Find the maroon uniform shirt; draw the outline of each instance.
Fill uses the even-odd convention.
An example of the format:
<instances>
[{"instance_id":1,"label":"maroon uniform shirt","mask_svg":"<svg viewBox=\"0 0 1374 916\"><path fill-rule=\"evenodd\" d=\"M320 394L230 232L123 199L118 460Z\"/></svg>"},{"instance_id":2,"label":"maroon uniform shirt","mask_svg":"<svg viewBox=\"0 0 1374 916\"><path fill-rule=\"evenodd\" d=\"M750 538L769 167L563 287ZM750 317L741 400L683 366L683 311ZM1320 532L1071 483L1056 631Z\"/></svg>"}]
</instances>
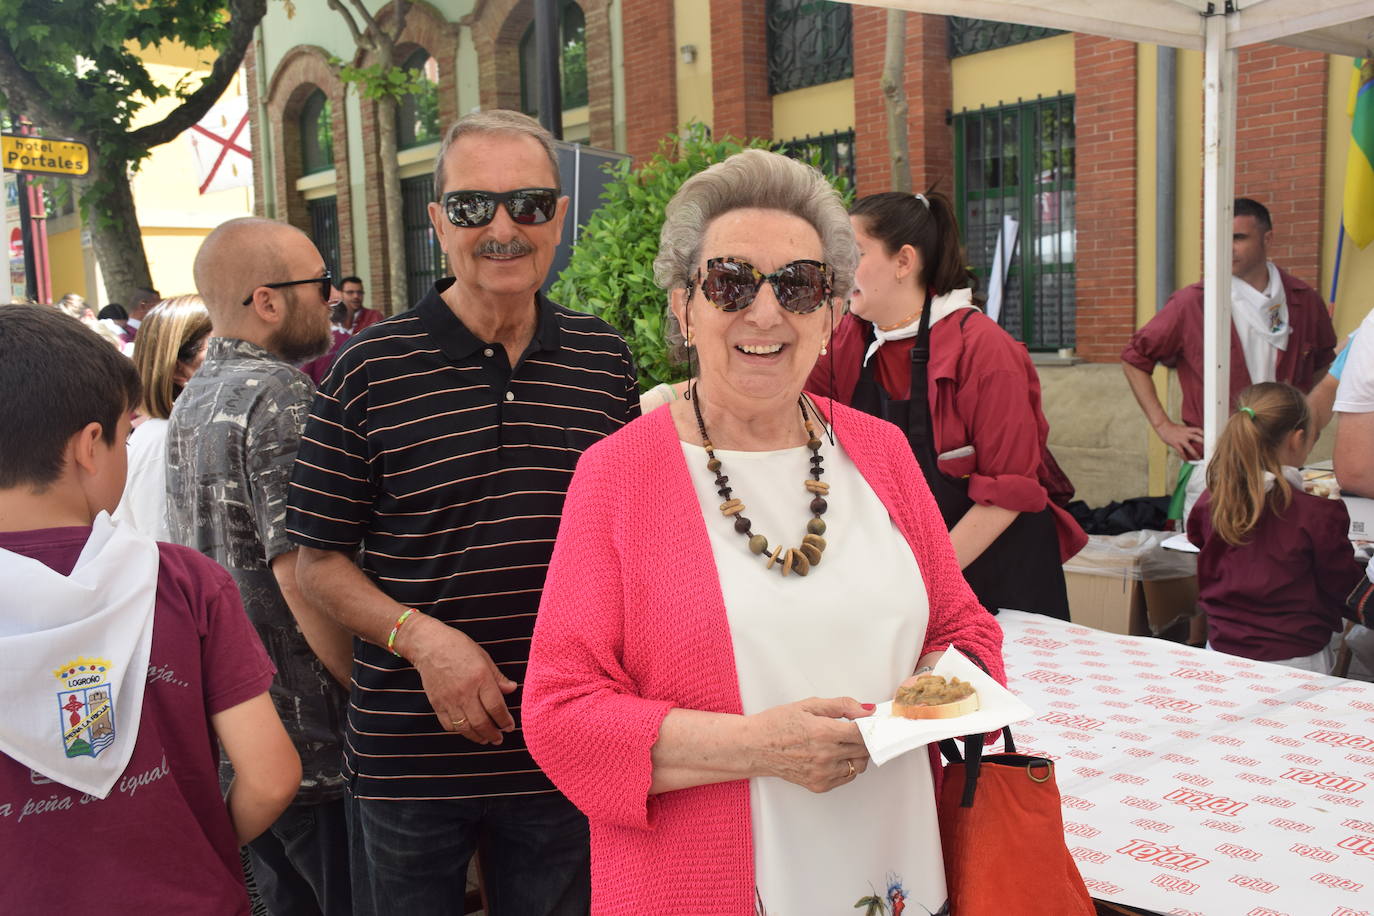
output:
<instances>
[{"instance_id":1,"label":"maroon uniform shirt","mask_svg":"<svg viewBox=\"0 0 1374 916\"><path fill-rule=\"evenodd\" d=\"M1266 510L1243 546L1228 545L1213 529L1210 511L1210 491L1200 497L1187 522L1188 539L1201 549L1198 558L1199 602L1207 615L1209 643L1215 650L1259 661L1279 661L1313 654L1329 644L1333 632L1342 628L1346 596L1364 573L1356 560L1348 537L1349 515L1343 503L1294 491L1289 507L1281 513Z\"/></svg>"},{"instance_id":2,"label":"maroon uniform shirt","mask_svg":"<svg viewBox=\"0 0 1374 916\"><path fill-rule=\"evenodd\" d=\"M0 861L4 872L2 912L11 913L192 913L207 916L245 916L249 913L236 836L220 791L218 775L219 748L210 726L210 717L268 691L274 670L241 605L238 588L222 568L190 548L160 543L160 561L148 675L135 749L126 770L103 801L47 779L0 752ZM0 548L35 559L66 576L71 572L92 530L88 527L72 527L0 534Z\"/></svg>"},{"instance_id":3,"label":"maroon uniform shirt","mask_svg":"<svg viewBox=\"0 0 1374 916\"><path fill-rule=\"evenodd\" d=\"M931 326L928 396L938 455L973 446L973 454L939 462L942 473L969 481L968 496L976 503L1021 512L1039 512L1049 504L1053 510L1062 560L1072 556L1084 547L1088 537L1068 513L1048 498L1049 491L1073 487L1047 458L1048 424L1042 410L1039 378L1025 347L983 313L958 310ZM867 324L847 314L837 327L829 345L808 379L805 389L850 405L866 348ZM915 338L886 342L874 355L876 380L893 400L910 399L910 353Z\"/></svg>"},{"instance_id":4,"label":"maroon uniform shirt","mask_svg":"<svg viewBox=\"0 0 1374 916\"><path fill-rule=\"evenodd\" d=\"M1202 282L1175 291L1162 309L1143 327L1137 330L1120 356L1123 361L1147 373L1159 363L1176 370L1183 398L1181 415L1183 424L1200 428L1203 423L1204 320ZM1292 384L1304 392L1310 391L1318 373L1326 370L1334 359L1336 337L1329 313L1319 294L1306 283L1280 270L1292 328L1286 349L1278 353L1275 380ZM1251 381L1237 333L1231 329L1230 405Z\"/></svg>"}]
</instances>

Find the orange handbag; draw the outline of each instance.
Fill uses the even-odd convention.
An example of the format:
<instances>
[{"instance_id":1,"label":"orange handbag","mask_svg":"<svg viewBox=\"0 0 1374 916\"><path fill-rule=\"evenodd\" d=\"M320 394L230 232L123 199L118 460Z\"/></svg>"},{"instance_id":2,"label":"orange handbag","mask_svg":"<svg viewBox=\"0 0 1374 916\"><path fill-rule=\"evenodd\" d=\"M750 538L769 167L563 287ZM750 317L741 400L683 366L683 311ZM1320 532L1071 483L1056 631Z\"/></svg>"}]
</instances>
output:
<instances>
[{"instance_id":1,"label":"orange handbag","mask_svg":"<svg viewBox=\"0 0 1374 916\"><path fill-rule=\"evenodd\" d=\"M1016 753L1009 727L1004 730L1007 752L984 756L982 735L967 739L963 756L953 740L939 742L947 761L937 805L951 916L1093 916L1095 908L1065 841L1059 796L1051 759Z\"/></svg>"}]
</instances>

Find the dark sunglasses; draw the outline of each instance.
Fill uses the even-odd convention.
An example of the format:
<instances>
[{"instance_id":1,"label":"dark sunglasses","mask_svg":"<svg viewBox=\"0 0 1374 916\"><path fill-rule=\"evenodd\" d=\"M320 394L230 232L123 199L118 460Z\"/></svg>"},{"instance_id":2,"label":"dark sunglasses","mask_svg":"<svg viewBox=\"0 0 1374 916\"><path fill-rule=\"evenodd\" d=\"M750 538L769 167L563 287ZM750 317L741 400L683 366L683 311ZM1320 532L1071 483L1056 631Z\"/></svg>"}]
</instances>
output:
<instances>
[{"instance_id":1,"label":"dark sunglasses","mask_svg":"<svg viewBox=\"0 0 1374 916\"><path fill-rule=\"evenodd\" d=\"M455 190L444 194L441 204L450 222L459 228L475 228L488 225L495 218L498 204L504 205L513 222L523 225L534 225L548 222L555 215L558 199L558 190L551 188L525 188L501 193L476 190Z\"/></svg>"},{"instance_id":2,"label":"dark sunglasses","mask_svg":"<svg viewBox=\"0 0 1374 916\"><path fill-rule=\"evenodd\" d=\"M698 278L704 297L721 311L734 312L749 307L765 280L770 283L779 304L785 309L795 314L807 314L819 308L831 295L830 270L825 263L813 260L794 260L770 274L764 274L746 260L730 257L708 259L704 276L698 271ZM694 283L688 283L686 296L690 302Z\"/></svg>"},{"instance_id":3,"label":"dark sunglasses","mask_svg":"<svg viewBox=\"0 0 1374 916\"><path fill-rule=\"evenodd\" d=\"M307 279L273 283L260 284L253 289L261 288L278 289L299 285L316 284L320 285L320 293L322 298L326 303L330 301L332 289L332 273L327 269L322 276ZM246 306L251 303L253 297L251 293L241 304Z\"/></svg>"}]
</instances>

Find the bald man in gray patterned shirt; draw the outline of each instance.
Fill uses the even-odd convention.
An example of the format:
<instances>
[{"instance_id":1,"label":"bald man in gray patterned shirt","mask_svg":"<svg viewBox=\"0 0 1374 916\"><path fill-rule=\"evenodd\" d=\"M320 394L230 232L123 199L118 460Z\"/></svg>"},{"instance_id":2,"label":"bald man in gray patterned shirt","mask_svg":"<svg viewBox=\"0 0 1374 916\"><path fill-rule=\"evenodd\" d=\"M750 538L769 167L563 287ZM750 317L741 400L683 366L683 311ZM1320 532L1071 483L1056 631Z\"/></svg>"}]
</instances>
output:
<instances>
[{"instance_id":1,"label":"bald man in gray patterned shirt","mask_svg":"<svg viewBox=\"0 0 1374 916\"><path fill-rule=\"evenodd\" d=\"M246 218L226 223L208 237L195 261L196 283L209 308L214 328L203 365L177 398L169 422L167 445L168 522L173 540L197 549L226 568L239 587L244 606L278 671L270 694L302 761L302 781L295 803L249 849L260 893L271 914L349 914L353 910L341 732L352 651L349 636L302 597L294 584L297 549L285 532L286 495L301 433L315 389L311 381L291 364L321 352L330 342L328 301L336 295L321 256L306 236L290 226Z\"/></svg>"}]
</instances>

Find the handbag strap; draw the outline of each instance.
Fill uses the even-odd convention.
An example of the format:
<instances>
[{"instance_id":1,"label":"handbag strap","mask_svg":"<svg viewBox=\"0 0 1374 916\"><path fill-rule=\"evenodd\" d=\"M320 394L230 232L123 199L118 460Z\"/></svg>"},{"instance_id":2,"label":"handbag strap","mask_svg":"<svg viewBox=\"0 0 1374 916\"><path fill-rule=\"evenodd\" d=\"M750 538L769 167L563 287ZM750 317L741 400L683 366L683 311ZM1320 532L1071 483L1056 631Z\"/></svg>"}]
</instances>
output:
<instances>
[{"instance_id":1,"label":"handbag strap","mask_svg":"<svg viewBox=\"0 0 1374 916\"><path fill-rule=\"evenodd\" d=\"M984 742L982 734L964 738L966 750L962 755L954 738L940 741L938 745L943 756L952 764L963 763L965 770L965 784L960 806L968 809L973 806L977 783L981 770ZM1005 744L1005 753L1016 753L1014 741L1009 725L1001 729Z\"/></svg>"}]
</instances>

